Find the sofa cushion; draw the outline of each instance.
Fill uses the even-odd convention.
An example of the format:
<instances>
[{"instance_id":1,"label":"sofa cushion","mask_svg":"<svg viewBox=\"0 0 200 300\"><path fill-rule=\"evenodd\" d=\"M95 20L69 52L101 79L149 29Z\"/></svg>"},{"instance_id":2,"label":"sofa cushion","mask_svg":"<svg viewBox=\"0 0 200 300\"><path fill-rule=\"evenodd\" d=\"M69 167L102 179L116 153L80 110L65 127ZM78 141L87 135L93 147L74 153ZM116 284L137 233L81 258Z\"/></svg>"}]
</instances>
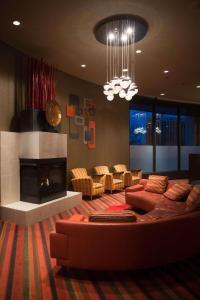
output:
<instances>
[{"instance_id":1,"label":"sofa cushion","mask_svg":"<svg viewBox=\"0 0 200 300\"><path fill-rule=\"evenodd\" d=\"M168 181L168 177L166 176L151 175L150 174L149 179L145 187L145 191L146 191L154 193L163 194L166 190L167 185Z\"/></svg>"},{"instance_id":2,"label":"sofa cushion","mask_svg":"<svg viewBox=\"0 0 200 300\"><path fill-rule=\"evenodd\" d=\"M93 185L94 190L95 189L103 187L103 184L94 182Z\"/></svg>"},{"instance_id":3,"label":"sofa cushion","mask_svg":"<svg viewBox=\"0 0 200 300\"><path fill-rule=\"evenodd\" d=\"M195 185L188 196L188 197L186 201L186 211L193 211L200 208L200 185Z\"/></svg>"},{"instance_id":4,"label":"sofa cushion","mask_svg":"<svg viewBox=\"0 0 200 300\"><path fill-rule=\"evenodd\" d=\"M168 180L167 190L173 186L173 185L177 183L180 184L188 184L189 182L189 180L187 179L175 179L173 180Z\"/></svg>"},{"instance_id":5,"label":"sofa cushion","mask_svg":"<svg viewBox=\"0 0 200 300\"><path fill-rule=\"evenodd\" d=\"M147 192L143 190L144 191L133 192L127 193L126 196L126 203L130 204L133 207L142 209L146 211L149 211L153 209L161 200L163 196L164 195L153 193Z\"/></svg>"},{"instance_id":6,"label":"sofa cushion","mask_svg":"<svg viewBox=\"0 0 200 300\"><path fill-rule=\"evenodd\" d=\"M183 199L190 193L191 189L191 185L189 184L182 184L176 183L164 193L164 196L171 200L176 201L182 200Z\"/></svg>"},{"instance_id":7,"label":"sofa cushion","mask_svg":"<svg viewBox=\"0 0 200 300\"><path fill-rule=\"evenodd\" d=\"M122 183L122 180L120 179L115 179L114 177L113 182L114 184L118 184Z\"/></svg>"}]
</instances>

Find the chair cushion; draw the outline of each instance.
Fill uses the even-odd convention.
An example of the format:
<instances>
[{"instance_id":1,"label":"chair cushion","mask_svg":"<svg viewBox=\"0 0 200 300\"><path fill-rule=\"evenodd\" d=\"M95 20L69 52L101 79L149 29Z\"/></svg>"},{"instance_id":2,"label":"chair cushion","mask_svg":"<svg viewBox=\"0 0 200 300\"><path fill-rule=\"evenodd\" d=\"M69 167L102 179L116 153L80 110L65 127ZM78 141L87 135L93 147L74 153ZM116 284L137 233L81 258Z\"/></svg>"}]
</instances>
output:
<instances>
[{"instance_id":1,"label":"chair cushion","mask_svg":"<svg viewBox=\"0 0 200 300\"><path fill-rule=\"evenodd\" d=\"M101 188L103 185L100 183L93 183L93 187L94 189Z\"/></svg>"},{"instance_id":2,"label":"chair cushion","mask_svg":"<svg viewBox=\"0 0 200 300\"><path fill-rule=\"evenodd\" d=\"M167 185L168 181L168 177L166 176L150 175L146 185L145 187L145 191L151 192L154 193L163 194L166 190Z\"/></svg>"},{"instance_id":3,"label":"chair cushion","mask_svg":"<svg viewBox=\"0 0 200 300\"><path fill-rule=\"evenodd\" d=\"M123 181L119 179L115 179L114 177L113 182L115 184L119 184L123 182Z\"/></svg>"},{"instance_id":4,"label":"chair cushion","mask_svg":"<svg viewBox=\"0 0 200 300\"><path fill-rule=\"evenodd\" d=\"M189 184L180 184L176 183L164 193L164 196L171 200L176 201L182 200L184 198L190 193L191 189L191 185Z\"/></svg>"},{"instance_id":5,"label":"chair cushion","mask_svg":"<svg viewBox=\"0 0 200 300\"><path fill-rule=\"evenodd\" d=\"M187 198L186 203L186 211L192 211L200 208L200 185L195 185L192 189L190 193Z\"/></svg>"}]
</instances>

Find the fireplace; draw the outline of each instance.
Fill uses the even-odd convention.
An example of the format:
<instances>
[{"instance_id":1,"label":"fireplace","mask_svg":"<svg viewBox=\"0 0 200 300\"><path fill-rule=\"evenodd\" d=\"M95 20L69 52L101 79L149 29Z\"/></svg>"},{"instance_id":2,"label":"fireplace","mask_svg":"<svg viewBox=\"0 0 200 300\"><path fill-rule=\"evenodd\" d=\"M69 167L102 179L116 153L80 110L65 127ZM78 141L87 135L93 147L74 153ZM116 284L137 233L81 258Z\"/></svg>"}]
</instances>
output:
<instances>
[{"instance_id":1,"label":"fireplace","mask_svg":"<svg viewBox=\"0 0 200 300\"><path fill-rule=\"evenodd\" d=\"M66 192L67 188L66 185L66 158L51 158L49 159L20 159L20 200L22 201L39 204L58 198L66 196Z\"/></svg>"}]
</instances>

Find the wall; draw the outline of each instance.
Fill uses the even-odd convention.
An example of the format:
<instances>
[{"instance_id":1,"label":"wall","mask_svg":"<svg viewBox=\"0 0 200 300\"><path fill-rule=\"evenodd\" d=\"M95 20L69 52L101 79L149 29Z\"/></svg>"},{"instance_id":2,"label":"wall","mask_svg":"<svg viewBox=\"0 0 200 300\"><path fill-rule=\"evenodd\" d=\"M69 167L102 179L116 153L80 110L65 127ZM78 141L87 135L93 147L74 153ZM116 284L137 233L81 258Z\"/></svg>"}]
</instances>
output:
<instances>
[{"instance_id":1,"label":"wall","mask_svg":"<svg viewBox=\"0 0 200 300\"><path fill-rule=\"evenodd\" d=\"M15 51L11 48L1 43L0 44L0 129L1 131L5 130L5 131L9 130L9 125L10 127L11 120L14 114L14 84L15 62Z\"/></svg>"},{"instance_id":2,"label":"wall","mask_svg":"<svg viewBox=\"0 0 200 300\"><path fill-rule=\"evenodd\" d=\"M57 100L61 106L63 114L62 123L62 133L68 132L68 122L65 113L69 94L77 94L81 99L85 98L95 99L97 105L96 122L96 134L97 138L96 143L96 149L92 150L88 150L87 145L83 144L82 139L78 140L74 140L68 137L68 169L75 167L86 167L91 172L93 166L100 164L112 165L116 163L124 163L129 165L129 123L128 104L125 100L117 99L112 102L108 102L105 98L102 92L102 87L66 74L62 72L58 71L56 76L57 84L56 82ZM9 130L11 120L14 113L14 78L15 50L5 45L0 43L0 110L1 114L0 121L0 130Z\"/></svg>"}]
</instances>

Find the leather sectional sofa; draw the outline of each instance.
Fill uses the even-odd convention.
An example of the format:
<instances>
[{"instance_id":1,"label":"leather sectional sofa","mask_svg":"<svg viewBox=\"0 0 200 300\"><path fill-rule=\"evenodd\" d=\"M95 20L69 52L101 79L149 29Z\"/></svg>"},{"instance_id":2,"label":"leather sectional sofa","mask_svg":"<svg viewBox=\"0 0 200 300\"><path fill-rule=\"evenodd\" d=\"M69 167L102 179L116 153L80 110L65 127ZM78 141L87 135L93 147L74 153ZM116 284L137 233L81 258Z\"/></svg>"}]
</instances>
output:
<instances>
[{"instance_id":1,"label":"leather sectional sofa","mask_svg":"<svg viewBox=\"0 0 200 300\"><path fill-rule=\"evenodd\" d=\"M128 223L112 223L88 222L88 219L82 215L75 215L67 220L60 220L56 222L56 230L50 234L50 247L51 257L56 258L58 265L70 268L97 270L121 270L136 269L156 266L180 260L200 252L200 210L185 214L185 207L183 202L165 201L160 205L158 199L149 197L150 201L144 208L150 212L138 217L136 222ZM137 192L130 189L126 191L126 202L132 205L131 200ZM140 185L132 189L141 189Z\"/></svg>"}]
</instances>

